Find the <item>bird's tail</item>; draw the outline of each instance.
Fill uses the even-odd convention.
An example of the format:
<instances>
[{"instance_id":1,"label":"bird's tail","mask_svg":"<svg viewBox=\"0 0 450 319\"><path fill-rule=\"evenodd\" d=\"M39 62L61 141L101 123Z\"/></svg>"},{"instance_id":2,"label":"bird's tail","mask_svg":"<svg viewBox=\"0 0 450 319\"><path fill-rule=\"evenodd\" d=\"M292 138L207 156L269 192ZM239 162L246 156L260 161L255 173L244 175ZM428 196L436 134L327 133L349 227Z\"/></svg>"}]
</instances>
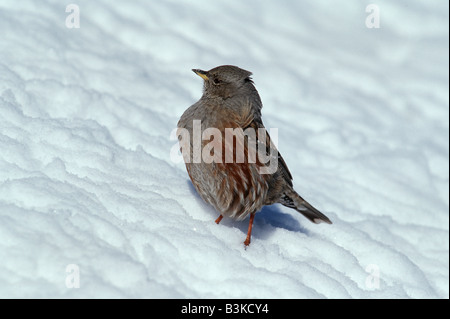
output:
<instances>
[{"instance_id":1,"label":"bird's tail","mask_svg":"<svg viewBox=\"0 0 450 319\"><path fill-rule=\"evenodd\" d=\"M323 222L330 224L332 224L331 220L326 216L315 208L301 197L295 190L290 189L284 193L279 202L280 203L285 206L296 210L302 214L312 222L317 224Z\"/></svg>"}]
</instances>

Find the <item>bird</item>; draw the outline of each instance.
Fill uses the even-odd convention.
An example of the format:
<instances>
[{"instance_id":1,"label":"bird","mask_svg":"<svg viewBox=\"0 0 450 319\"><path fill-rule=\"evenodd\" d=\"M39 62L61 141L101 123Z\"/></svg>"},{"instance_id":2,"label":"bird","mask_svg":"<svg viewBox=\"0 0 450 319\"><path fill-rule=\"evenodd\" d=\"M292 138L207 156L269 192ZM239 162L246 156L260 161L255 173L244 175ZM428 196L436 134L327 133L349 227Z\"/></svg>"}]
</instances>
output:
<instances>
[{"instance_id":1,"label":"bird","mask_svg":"<svg viewBox=\"0 0 450 319\"><path fill-rule=\"evenodd\" d=\"M293 178L283 158L275 146L263 124L261 111L263 104L253 81L251 72L233 65L222 65L206 71L199 69L191 70L203 79L203 93L200 99L184 111L177 124L177 132L180 150L184 160L187 172L195 189L203 200L214 207L220 215L215 221L218 225L224 216L240 221L249 216L249 224L244 245L249 247L255 214L264 206L278 203L295 210L314 223L323 223L332 224L331 220L300 196L293 188ZM266 155L275 165L259 159L259 155ZM227 137L227 130L236 132L231 139ZM238 160L239 147L243 153L244 157ZM250 130L261 134L243 134Z\"/></svg>"}]
</instances>

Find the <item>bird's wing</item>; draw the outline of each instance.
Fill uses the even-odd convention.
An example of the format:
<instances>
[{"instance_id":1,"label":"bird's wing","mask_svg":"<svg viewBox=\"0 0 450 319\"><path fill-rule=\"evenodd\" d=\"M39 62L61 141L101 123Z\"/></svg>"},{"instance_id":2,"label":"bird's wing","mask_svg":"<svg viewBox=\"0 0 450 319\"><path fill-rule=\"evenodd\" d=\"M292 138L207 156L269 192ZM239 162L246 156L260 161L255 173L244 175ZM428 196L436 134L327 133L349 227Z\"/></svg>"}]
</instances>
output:
<instances>
[{"instance_id":1,"label":"bird's wing","mask_svg":"<svg viewBox=\"0 0 450 319\"><path fill-rule=\"evenodd\" d=\"M237 122L238 122L241 127L244 131L249 128L252 128L256 133L256 143L250 144L248 145L258 145L258 147L265 147L265 156L277 156L278 166L277 173L281 174L284 179L288 185L293 186L292 182L293 178L281 154L277 149L263 123L261 117L255 117L253 112L251 103L248 100L243 106L241 115ZM258 129L264 129L265 133L265 136L261 136L258 133Z\"/></svg>"}]
</instances>

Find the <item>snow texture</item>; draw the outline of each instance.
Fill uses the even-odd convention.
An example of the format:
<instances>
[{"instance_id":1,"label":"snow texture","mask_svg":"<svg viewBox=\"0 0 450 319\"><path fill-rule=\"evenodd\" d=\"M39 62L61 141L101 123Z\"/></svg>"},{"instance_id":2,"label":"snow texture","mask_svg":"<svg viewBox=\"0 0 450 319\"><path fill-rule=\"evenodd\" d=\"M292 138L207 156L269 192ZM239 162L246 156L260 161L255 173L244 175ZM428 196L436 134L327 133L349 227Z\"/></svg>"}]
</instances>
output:
<instances>
[{"instance_id":1,"label":"snow texture","mask_svg":"<svg viewBox=\"0 0 450 319\"><path fill-rule=\"evenodd\" d=\"M73 0L80 10L80 28L66 27L67 5L64 1L1 0L0 5L0 297L7 298L347 298L449 298L449 42L447 1L358 0L322 1L99 1ZM202 80L190 71L194 68L208 69L223 64L232 64L250 70L263 102L263 119L267 128L279 128L279 149L293 174L295 190L333 220L333 225L314 225L293 210L277 205L266 207L256 215L251 246L243 248L248 223L224 219L220 225L213 223L219 214L196 194L182 163L174 163L169 155L176 142L170 135L183 111L201 97ZM366 5L376 3L380 16L380 28L366 27Z\"/></svg>"}]
</instances>

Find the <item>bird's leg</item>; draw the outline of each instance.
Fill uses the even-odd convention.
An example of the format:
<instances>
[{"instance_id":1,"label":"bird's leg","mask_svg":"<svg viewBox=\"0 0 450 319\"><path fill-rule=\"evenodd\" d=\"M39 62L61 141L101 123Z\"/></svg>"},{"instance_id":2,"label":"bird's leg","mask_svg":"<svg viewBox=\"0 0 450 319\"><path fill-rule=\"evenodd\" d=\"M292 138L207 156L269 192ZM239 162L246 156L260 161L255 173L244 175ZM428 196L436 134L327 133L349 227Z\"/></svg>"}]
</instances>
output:
<instances>
[{"instance_id":1,"label":"bird's leg","mask_svg":"<svg viewBox=\"0 0 450 319\"><path fill-rule=\"evenodd\" d=\"M251 241L251 237L252 227L254 219L255 213L251 213L250 216L248 231L246 239L244 242L244 245L247 246L249 245Z\"/></svg>"},{"instance_id":2,"label":"bird's leg","mask_svg":"<svg viewBox=\"0 0 450 319\"><path fill-rule=\"evenodd\" d=\"M217 223L218 225L223 218L223 215L220 215L215 221L216 225Z\"/></svg>"}]
</instances>

